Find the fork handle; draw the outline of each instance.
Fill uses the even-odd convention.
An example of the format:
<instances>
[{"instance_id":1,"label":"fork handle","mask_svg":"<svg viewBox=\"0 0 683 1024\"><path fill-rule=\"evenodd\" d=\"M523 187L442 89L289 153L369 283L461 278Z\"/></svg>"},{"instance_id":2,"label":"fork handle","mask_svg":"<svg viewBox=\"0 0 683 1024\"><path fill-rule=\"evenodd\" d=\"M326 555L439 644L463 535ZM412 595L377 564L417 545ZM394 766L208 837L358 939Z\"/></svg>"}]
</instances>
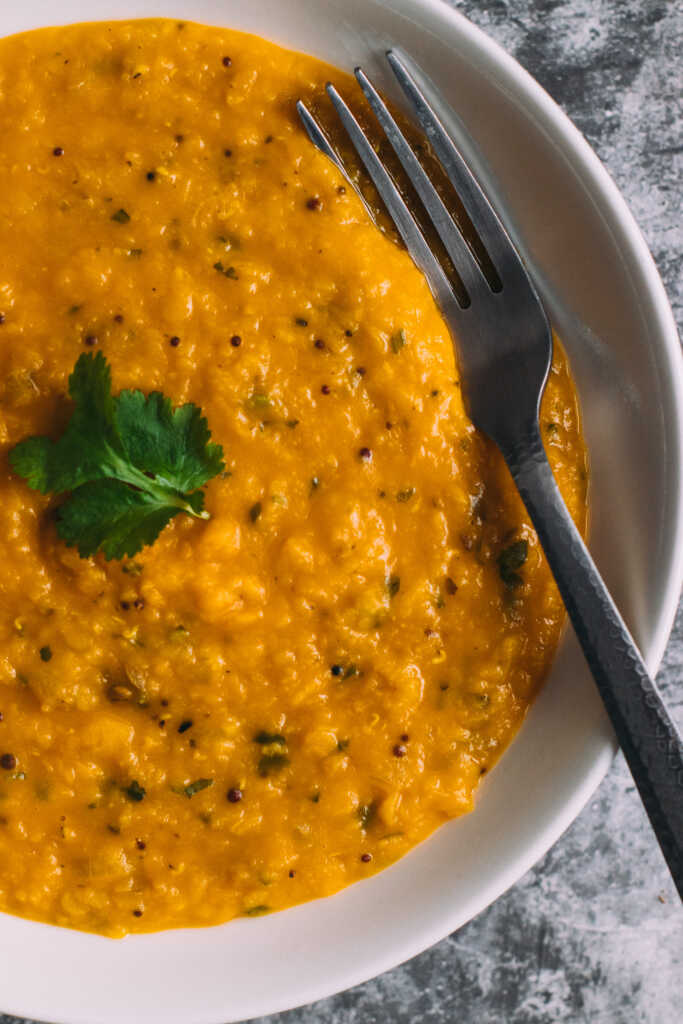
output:
<instances>
[{"instance_id":1,"label":"fork handle","mask_svg":"<svg viewBox=\"0 0 683 1024\"><path fill-rule=\"evenodd\" d=\"M538 425L534 423L517 441L502 447L505 459L529 514L626 759L679 894L683 900L683 742L643 661L564 503L545 453Z\"/></svg>"}]
</instances>

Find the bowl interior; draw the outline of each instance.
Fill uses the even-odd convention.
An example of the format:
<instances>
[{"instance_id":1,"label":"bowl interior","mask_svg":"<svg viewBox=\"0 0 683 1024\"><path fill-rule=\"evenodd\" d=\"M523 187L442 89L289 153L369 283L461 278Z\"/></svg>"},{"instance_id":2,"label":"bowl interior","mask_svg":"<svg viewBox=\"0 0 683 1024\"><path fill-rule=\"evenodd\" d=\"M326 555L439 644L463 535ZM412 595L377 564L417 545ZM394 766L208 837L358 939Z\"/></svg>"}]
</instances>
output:
<instances>
[{"instance_id":1,"label":"bowl interior","mask_svg":"<svg viewBox=\"0 0 683 1024\"><path fill-rule=\"evenodd\" d=\"M508 224L528 260L568 353L578 383L592 465L592 553L653 669L660 658L676 604L681 571L680 358L674 327L661 285L634 224L599 163L547 97L509 57L438 0L208 0L25 0L0 8L0 34L84 19L164 15L242 28L349 69L360 62L395 96L380 56L388 46L400 46L424 67L472 140L462 143L490 191L504 203ZM566 636L549 680L518 737L484 787L475 813L446 827L388 871L337 895L262 920L241 920L218 928L158 934L116 942L0 916L0 991L4 1010L64 1022L227 1022L295 1006L364 980L425 948L481 910L538 859L576 815L604 773L614 751L612 734L572 635Z\"/></svg>"}]
</instances>

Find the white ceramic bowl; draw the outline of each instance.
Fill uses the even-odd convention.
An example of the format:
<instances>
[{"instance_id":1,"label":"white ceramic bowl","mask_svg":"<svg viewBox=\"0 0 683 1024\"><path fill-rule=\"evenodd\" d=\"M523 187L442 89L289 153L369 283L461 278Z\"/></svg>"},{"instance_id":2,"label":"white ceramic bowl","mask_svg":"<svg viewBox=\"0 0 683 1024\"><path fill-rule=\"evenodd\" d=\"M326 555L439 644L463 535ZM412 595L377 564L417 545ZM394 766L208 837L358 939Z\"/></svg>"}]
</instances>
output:
<instances>
[{"instance_id":1,"label":"white ceramic bowl","mask_svg":"<svg viewBox=\"0 0 683 1024\"><path fill-rule=\"evenodd\" d=\"M682 532L681 453L682 369L678 338L662 285L638 229L610 178L580 135L538 85L492 41L438 0L59 0L24 0L0 7L0 34L51 24L97 18L166 15L242 28L350 69L359 61L381 78L381 55L388 45L400 45L425 68L477 142L469 154L508 210L509 224L535 274L543 296L567 348L579 387L592 463L592 551L653 672L659 663L674 615L681 580ZM607 770L615 748L612 735L572 636L566 637L550 678L518 737L487 782L473 814L447 826L389 870L338 895L262 919L236 921L225 926L114 941L0 916L0 1002L4 1011L67 1024L222 1024L297 1006L361 982L409 958L467 921L518 879L551 846L577 814Z\"/></svg>"}]
</instances>

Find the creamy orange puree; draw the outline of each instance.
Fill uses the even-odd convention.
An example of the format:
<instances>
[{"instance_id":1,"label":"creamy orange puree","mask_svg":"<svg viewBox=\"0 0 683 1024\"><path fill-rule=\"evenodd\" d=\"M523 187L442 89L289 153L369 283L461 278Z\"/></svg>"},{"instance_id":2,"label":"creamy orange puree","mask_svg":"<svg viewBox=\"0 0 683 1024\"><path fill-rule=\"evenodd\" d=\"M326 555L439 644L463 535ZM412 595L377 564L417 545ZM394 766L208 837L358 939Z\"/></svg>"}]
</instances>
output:
<instances>
[{"instance_id":1,"label":"creamy orange puree","mask_svg":"<svg viewBox=\"0 0 683 1024\"><path fill-rule=\"evenodd\" d=\"M409 255L372 224L359 200L327 160L314 151L296 119L294 102L318 95L329 76L350 96L350 80L317 61L238 33L167 21L85 25L29 33L0 42L0 445L0 907L10 913L110 935L223 921L235 915L255 915L333 892L388 865L447 820L471 810L477 785L515 734L552 658L564 618L536 538L497 453L465 416L449 333ZM208 524L180 516L134 560L82 559L57 538L51 513L60 498L43 498L9 470L7 450L32 433L58 436L68 417L67 378L80 352L101 350L112 365L114 391L134 386L200 405L226 456L227 471L207 485ZM554 471L575 519L584 527L586 471L574 389L562 352L557 352L543 405L542 426ZM525 538L529 557L506 584L500 554Z\"/></svg>"}]
</instances>

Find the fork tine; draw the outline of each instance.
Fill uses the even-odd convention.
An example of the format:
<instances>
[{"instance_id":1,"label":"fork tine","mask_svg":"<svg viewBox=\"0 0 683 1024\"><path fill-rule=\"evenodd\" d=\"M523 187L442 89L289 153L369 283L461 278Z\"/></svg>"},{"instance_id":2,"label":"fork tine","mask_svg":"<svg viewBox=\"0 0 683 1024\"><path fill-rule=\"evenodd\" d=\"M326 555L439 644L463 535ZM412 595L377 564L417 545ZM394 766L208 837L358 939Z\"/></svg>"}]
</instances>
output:
<instances>
[{"instance_id":1,"label":"fork tine","mask_svg":"<svg viewBox=\"0 0 683 1024\"><path fill-rule=\"evenodd\" d=\"M395 77L414 109L417 119L424 130L480 238L488 255L501 279L504 267L506 284L510 284L510 276L519 270L530 284L529 279L521 259L508 234L466 163L405 64L395 52L390 50L386 55Z\"/></svg>"},{"instance_id":2,"label":"fork tine","mask_svg":"<svg viewBox=\"0 0 683 1024\"><path fill-rule=\"evenodd\" d=\"M452 309L456 302L456 296L441 266L429 247L419 226L390 175L383 165L356 119L334 86L329 82L325 89L351 141L385 205L412 258L425 275L436 300L444 311Z\"/></svg>"},{"instance_id":3,"label":"fork tine","mask_svg":"<svg viewBox=\"0 0 683 1024\"><path fill-rule=\"evenodd\" d=\"M347 171L343 163L333 147L327 135L324 130L319 124L302 101L298 100L296 104L297 111L306 131L314 145L331 160L348 181Z\"/></svg>"},{"instance_id":4,"label":"fork tine","mask_svg":"<svg viewBox=\"0 0 683 1024\"><path fill-rule=\"evenodd\" d=\"M314 146L331 160L354 190L363 203L370 217L375 220L374 212L360 189L350 176L343 162L334 148L326 132L300 99L296 105L297 112L310 139Z\"/></svg>"},{"instance_id":5,"label":"fork tine","mask_svg":"<svg viewBox=\"0 0 683 1024\"><path fill-rule=\"evenodd\" d=\"M469 296L473 295L476 289L488 283L464 238L427 174L389 110L362 69L357 66L355 75L379 123L422 202Z\"/></svg>"}]
</instances>

